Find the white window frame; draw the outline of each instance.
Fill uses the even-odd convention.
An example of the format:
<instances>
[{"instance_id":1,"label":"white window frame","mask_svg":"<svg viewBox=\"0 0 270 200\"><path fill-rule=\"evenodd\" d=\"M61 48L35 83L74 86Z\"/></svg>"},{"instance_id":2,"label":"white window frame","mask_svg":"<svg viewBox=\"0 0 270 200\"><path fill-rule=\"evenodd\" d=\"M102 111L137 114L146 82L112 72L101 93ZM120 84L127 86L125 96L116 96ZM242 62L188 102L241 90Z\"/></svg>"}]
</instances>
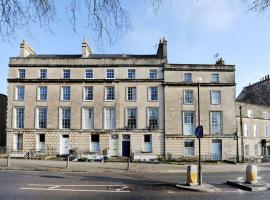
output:
<instances>
[{"instance_id":1,"label":"white window frame","mask_svg":"<svg viewBox=\"0 0 270 200\"><path fill-rule=\"evenodd\" d=\"M26 70L24 69L18 69L18 78L23 79L27 78L26 77ZM21 72L24 72L22 74L24 75L22 76L21 77Z\"/></svg>"},{"instance_id":2,"label":"white window frame","mask_svg":"<svg viewBox=\"0 0 270 200\"><path fill-rule=\"evenodd\" d=\"M148 101L158 101L159 99L159 90L158 86L148 86ZM152 88L156 88L156 99L152 99Z\"/></svg>"},{"instance_id":3,"label":"white window frame","mask_svg":"<svg viewBox=\"0 0 270 200\"><path fill-rule=\"evenodd\" d=\"M46 86L38 86L37 99L39 101L47 101L48 97L48 87ZM41 98L41 88L46 88L46 98L44 99Z\"/></svg>"},{"instance_id":4,"label":"white window frame","mask_svg":"<svg viewBox=\"0 0 270 200\"><path fill-rule=\"evenodd\" d=\"M159 123L159 107L148 107L147 110L147 127L148 125L149 129L154 130L159 129L160 124ZM155 119L157 122L157 126L156 124L152 125L150 125L150 116L151 118L150 114L150 110L155 110L157 117L157 119Z\"/></svg>"},{"instance_id":5,"label":"white window frame","mask_svg":"<svg viewBox=\"0 0 270 200\"><path fill-rule=\"evenodd\" d=\"M85 79L93 79L94 74L93 73L93 69L86 69L85 72ZM91 75L91 77L87 77L88 74L92 74ZM90 73L88 73L88 72L89 72Z\"/></svg>"},{"instance_id":6,"label":"white window frame","mask_svg":"<svg viewBox=\"0 0 270 200\"><path fill-rule=\"evenodd\" d=\"M128 77L127 75L128 79L135 79L136 77L136 69L128 69ZM131 76L130 77L130 75L131 75Z\"/></svg>"},{"instance_id":7,"label":"white window frame","mask_svg":"<svg viewBox=\"0 0 270 200\"><path fill-rule=\"evenodd\" d=\"M104 110L104 129L115 129L116 127L116 111L115 107L105 107ZM107 110L110 110L110 115L114 117L112 118L110 117L109 119L107 116ZM111 121L107 123L107 120L111 120ZM113 112L111 115L112 110Z\"/></svg>"},{"instance_id":8,"label":"white window frame","mask_svg":"<svg viewBox=\"0 0 270 200\"><path fill-rule=\"evenodd\" d=\"M263 119L269 119L269 113L267 111L263 111Z\"/></svg>"},{"instance_id":9,"label":"white window frame","mask_svg":"<svg viewBox=\"0 0 270 200\"><path fill-rule=\"evenodd\" d=\"M94 129L94 108L92 107L83 107L82 110L82 129L89 130L90 130ZM88 123L89 123L88 127L86 123L86 117L85 119L86 113L87 110L89 112L90 109L92 113L91 116L92 116L91 120L90 118L87 119L90 119Z\"/></svg>"},{"instance_id":10,"label":"white window frame","mask_svg":"<svg viewBox=\"0 0 270 200\"><path fill-rule=\"evenodd\" d=\"M258 128L257 124L253 124L253 135L254 137L258 137Z\"/></svg>"},{"instance_id":11,"label":"white window frame","mask_svg":"<svg viewBox=\"0 0 270 200\"><path fill-rule=\"evenodd\" d=\"M244 123L243 126L244 132L243 130L244 134L244 137L248 137L248 124Z\"/></svg>"},{"instance_id":12,"label":"white window frame","mask_svg":"<svg viewBox=\"0 0 270 200\"><path fill-rule=\"evenodd\" d=\"M63 79L70 79L71 77L71 70L69 69L63 69ZM67 77L65 77L66 72L68 72L69 76Z\"/></svg>"},{"instance_id":13,"label":"white window frame","mask_svg":"<svg viewBox=\"0 0 270 200\"><path fill-rule=\"evenodd\" d=\"M218 73L212 73L211 76L211 82L214 83L219 83L220 81L220 74Z\"/></svg>"},{"instance_id":14,"label":"white window frame","mask_svg":"<svg viewBox=\"0 0 270 200\"><path fill-rule=\"evenodd\" d=\"M22 133L15 133L13 136L13 143L14 141L13 145L13 149L16 151L22 151L23 149L23 145L24 147L23 142L24 138ZM19 144L18 138L19 140L19 135L23 136L22 137L22 140L19 142L22 144ZM19 145L21 148L18 148Z\"/></svg>"},{"instance_id":15,"label":"white window frame","mask_svg":"<svg viewBox=\"0 0 270 200\"><path fill-rule=\"evenodd\" d=\"M269 126L265 125L264 128L264 135L265 137L269 137L270 133L269 135Z\"/></svg>"},{"instance_id":16,"label":"white window frame","mask_svg":"<svg viewBox=\"0 0 270 200\"><path fill-rule=\"evenodd\" d=\"M184 94L183 103L185 104L192 105L194 102L194 95L193 90L184 90ZM188 93L191 93L191 96L188 95ZM191 103L190 101L189 97L190 99L191 97Z\"/></svg>"},{"instance_id":17,"label":"white window frame","mask_svg":"<svg viewBox=\"0 0 270 200\"><path fill-rule=\"evenodd\" d=\"M253 118L254 117L253 114L253 110L247 110L247 114L248 118Z\"/></svg>"},{"instance_id":18,"label":"white window frame","mask_svg":"<svg viewBox=\"0 0 270 200\"><path fill-rule=\"evenodd\" d=\"M137 107L127 107L126 110L126 127L129 129L137 129L138 123L137 124L138 120L138 112ZM129 126L128 122L129 120L129 110L131 110L135 111L135 126Z\"/></svg>"},{"instance_id":19,"label":"white window frame","mask_svg":"<svg viewBox=\"0 0 270 200\"><path fill-rule=\"evenodd\" d=\"M222 135L223 131L223 113L220 111L211 111L210 114L210 127L211 135ZM215 124L214 124L212 120L213 116L213 114L219 114L220 116L220 124ZM219 125L220 133L213 133L213 128L214 130L213 126L215 125L217 126Z\"/></svg>"},{"instance_id":20,"label":"white window frame","mask_svg":"<svg viewBox=\"0 0 270 200\"><path fill-rule=\"evenodd\" d=\"M211 96L211 105L220 105L221 103L221 91L212 91L210 92ZM216 102L215 97L217 97L217 96L213 95L215 94L219 94L218 97L218 99L217 100Z\"/></svg>"},{"instance_id":21,"label":"white window frame","mask_svg":"<svg viewBox=\"0 0 270 200\"><path fill-rule=\"evenodd\" d=\"M184 80L182 81L187 82L189 83L192 82L192 73L184 73ZM186 76L191 76L189 78Z\"/></svg>"},{"instance_id":22,"label":"white window frame","mask_svg":"<svg viewBox=\"0 0 270 200\"><path fill-rule=\"evenodd\" d=\"M47 69L40 69L39 72L40 72L39 77L41 79L47 79L47 74L48 76L47 71ZM45 75L45 76L44 77L44 75Z\"/></svg>"},{"instance_id":23,"label":"white window frame","mask_svg":"<svg viewBox=\"0 0 270 200\"><path fill-rule=\"evenodd\" d=\"M43 106L45 107L36 107L36 129L47 129L48 119L48 111L47 107ZM46 117L45 121L46 121L45 127L43 127L43 128L39 126L39 121L40 123L39 119L40 121L39 117L41 108L42 109L46 109Z\"/></svg>"},{"instance_id":24,"label":"white window frame","mask_svg":"<svg viewBox=\"0 0 270 200\"><path fill-rule=\"evenodd\" d=\"M126 90L126 100L129 101L136 101L137 99L137 90L136 86L130 86L132 87L127 87ZM129 89L131 89L131 94L130 96L129 94ZM133 98L129 99L129 97L131 96Z\"/></svg>"},{"instance_id":25,"label":"white window frame","mask_svg":"<svg viewBox=\"0 0 270 200\"><path fill-rule=\"evenodd\" d=\"M19 86L15 86L15 100L18 101L24 101L25 93L25 86L17 85ZM23 95L21 98L19 95L19 90L22 89L23 89Z\"/></svg>"},{"instance_id":26,"label":"white window frame","mask_svg":"<svg viewBox=\"0 0 270 200\"><path fill-rule=\"evenodd\" d=\"M13 120L14 124L13 122L13 127L17 129L24 129L25 127L25 108L23 107L13 107ZM17 114L18 110L17 112L18 109L23 109L23 116L22 127L18 127L18 118Z\"/></svg>"},{"instance_id":27,"label":"white window frame","mask_svg":"<svg viewBox=\"0 0 270 200\"><path fill-rule=\"evenodd\" d=\"M94 91L93 86L84 86L83 89L83 101L93 101L94 95L94 93L93 95ZM89 87L92 91L92 98L90 99L86 99L87 96L86 91Z\"/></svg>"},{"instance_id":28,"label":"white window frame","mask_svg":"<svg viewBox=\"0 0 270 200\"><path fill-rule=\"evenodd\" d=\"M115 86L105 86L105 101L115 101L116 97L115 99L115 93L116 95L115 90ZM112 99L108 99L108 88L113 88L114 94L113 93L114 98Z\"/></svg>"},{"instance_id":29,"label":"white window frame","mask_svg":"<svg viewBox=\"0 0 270 200\"><path fill-rule=\"evenodd\" d=\"M195 135L195 127L196 123L195 112L193 111L183 111L182 114L183 131L183 135ZM192 114L193 120L193 122L191 123L185 123L185 114ZM187 129L189 129L192 131L190 132L186 132ZM190 126L189 128L184 126Z\"/></svg>"},{"instance_id":30,"label":"white window frame","mask_svg":"<svg viewBox=\"0 0 270 200\"><path fill-rule=\"evenodd\" d=\"M71 129L71 125L72 121L71 122L72 118L71 107L60 107L59 110L59 129ZM70 111L69 127L70 128L64 128L63 125L63 120L62 122L63 118L62 119L63 116L62 115L63 109L69 109Z\"/></svg>"},{"instance_id":31,"label":"white window frame","mask_svg":"<svg viewBox=\"0 0 270 200\"><path fill-rule=\"evenodd\" d=\"M71 86L62 86L61 89L61 101L71 101ZM64 99L64 88L69 88L69 99Z\"/></svg>"},{"instance_id":32,"label":"white window frame","mask_svg":"<svg viewBox=\"0 0 270 200\"><path fill-rule=\"evenodd\" d=\"M149 79L157 79L158 77L158 70L156 69L150 69L149 72Z\"/></svg>"},{"instance_id":33,"label":"white window frame","mask_svg":"<svg viewBox=\"0 0 270 200\"><path fill-rule=\"evenodd\" d=\"M108 68L110 69L106 69L106 79L115 79L115 70L112 68Z\"/></svg>"}]
</instances>

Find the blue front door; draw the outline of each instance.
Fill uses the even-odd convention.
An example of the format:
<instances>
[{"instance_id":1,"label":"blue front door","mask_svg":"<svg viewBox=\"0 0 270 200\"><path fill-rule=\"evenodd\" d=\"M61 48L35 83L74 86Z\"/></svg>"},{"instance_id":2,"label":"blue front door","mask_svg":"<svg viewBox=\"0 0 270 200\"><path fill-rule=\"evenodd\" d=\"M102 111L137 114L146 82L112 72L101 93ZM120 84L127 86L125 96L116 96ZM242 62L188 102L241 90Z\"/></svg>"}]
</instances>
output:
<instances>
[{"instance_id":1,"label":"blue front door","mask_svg":"<svg viewBox=\"0 0 270 200\"><path fill-rule=\"evenodd\" d=\"M122 141L122 157L129 157L130 155L130 141Z\"/></svg>"},{"instance_id":2,"label":"blue front door","mask_svg":"<svg viewBox=\"0 0 270 200\"><path fill-rule=\"evenodd\" d=\"M213 159L216 160L222 160L222 147L221 140L214 140L212 141L213 155Z\"/></svg>"}]
</instances>

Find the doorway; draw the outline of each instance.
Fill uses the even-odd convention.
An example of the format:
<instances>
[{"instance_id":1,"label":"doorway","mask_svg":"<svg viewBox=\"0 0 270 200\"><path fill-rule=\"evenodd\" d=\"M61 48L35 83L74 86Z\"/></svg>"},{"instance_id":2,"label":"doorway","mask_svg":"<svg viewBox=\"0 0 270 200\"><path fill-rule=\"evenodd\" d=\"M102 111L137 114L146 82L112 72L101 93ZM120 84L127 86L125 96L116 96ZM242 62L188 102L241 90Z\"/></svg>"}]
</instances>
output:
<instances>
[{"instance_id":1,"label":"doorway","mask_svg":"<svg viewBox=\"0 0 270 200\"><path fill-rule=\"evenodd\" d=\"M130 157L130 135L123 135L122 144L122 157Z\"/></svg>"},{"instance_id":2,"label":"doorway","mask_svg":"<svg viewBox=\"0 0 270 200\"><path fill-rule=\"evenodd\" d=\"M213 156L213 160L220 161L218 160L222 160L222 141L220 140L213 140L212 142Z\"/></svg>"},{"instance_id":3,"label":"doorway","mask_svg":"<svg viewBox=\"0 0 270 200\"><path fill-rule=\"evenodd\" d=\"M68 155L69 153L69 135L63 135L61 136L60 145L60 154L63 155Z\"/></svg>"},{"instance_id":4,"label":"doorway","mask_svg":"<svg viewBox=\"0 0 270 200\"><path fill-rule=\"evenodd\" d=\"M114 157L118 156L118 134L112 134L111 137L110 152L110 156L114 156Z\"/></svg>"}]
</instances>

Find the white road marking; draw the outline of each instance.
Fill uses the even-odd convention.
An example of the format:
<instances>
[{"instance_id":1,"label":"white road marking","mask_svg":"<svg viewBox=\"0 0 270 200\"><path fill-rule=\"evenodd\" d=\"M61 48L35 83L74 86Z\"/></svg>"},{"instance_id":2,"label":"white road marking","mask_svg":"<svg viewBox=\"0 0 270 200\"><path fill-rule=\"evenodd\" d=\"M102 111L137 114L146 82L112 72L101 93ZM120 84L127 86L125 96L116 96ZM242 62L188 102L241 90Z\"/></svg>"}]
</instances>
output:
<instances>
[{"instance_id":1,"label":"white road marking","mask_svg":"<svg viewBox=\"0 0 270 200\"><path fill-rule=\"evenodd\" d=\"M28 184L26 185L31 186L33 187L26 188L28 187L22 188L19 189L26 190L33 190L52 191L63 191L82 192L102 192L111 193L109 192L116 193L122 193L131 192L123 189L127 189L129 187L126 185L62 185L44 184ZM72 187L87 187L91 188L96 187L104 187L108 189L79 189L69 188ZM120 187L121 188L116 188L116 187ZM109 189L111 188L112 190ZM112 189L115 188L117 189Z\"/></svg>"},{"instance_id":2,"label":"white road marking","mask_svg":"<svg viewBox=\"0 0 270 200\"><path fill-rule=\"evenodd\" d=\"M78 192L97 192L112 193L127 193L131 191L124 191L108 190L86 190L70 189L63 189L57 188L53 189L49 188L21 188L19 189L26 190L36 190L51 191L63 191Z\"/></svg>"}]
</instances>

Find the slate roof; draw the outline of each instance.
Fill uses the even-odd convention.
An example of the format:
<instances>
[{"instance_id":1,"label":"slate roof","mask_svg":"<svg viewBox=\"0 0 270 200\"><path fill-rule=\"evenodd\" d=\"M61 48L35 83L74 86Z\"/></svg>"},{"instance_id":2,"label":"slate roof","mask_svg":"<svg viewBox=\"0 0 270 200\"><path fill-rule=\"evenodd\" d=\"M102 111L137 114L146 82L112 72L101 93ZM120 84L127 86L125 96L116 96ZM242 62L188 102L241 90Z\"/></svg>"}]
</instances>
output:
<instances>
[{"instance_id":1,"label":"slate roof","mask_svg":"<svg viewBox=\"0 0 270 200\"><path fill-rule=\"evenodd\" d=\"M236 101L244 103L246 103L264 106L270 106L270 79L268 74L262 81L261 81L245 87L243 89L237 98Z\"/></svg>"}]
</instances>

